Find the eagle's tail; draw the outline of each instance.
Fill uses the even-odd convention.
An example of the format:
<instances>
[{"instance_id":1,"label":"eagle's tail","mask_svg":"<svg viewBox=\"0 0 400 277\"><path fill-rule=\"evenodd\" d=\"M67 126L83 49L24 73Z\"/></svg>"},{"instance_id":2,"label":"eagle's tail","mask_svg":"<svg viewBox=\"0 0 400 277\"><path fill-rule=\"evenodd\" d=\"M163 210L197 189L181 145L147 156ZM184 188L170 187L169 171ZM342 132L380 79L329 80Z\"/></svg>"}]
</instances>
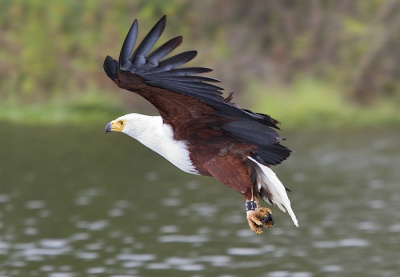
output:
<instances>
[{"instance_id":1,"label":"eagle's tail","mask_svg":"<svg viewBox=\"0 0 400 277\"><path fill-rule=\"evenodd\" d=\"M261 164L251 157L249 155L248 159L252 161L256 170L256 186L258 193L262 199L270 204L273 204L277 206L284 212L287 210L297 228L299 226L298 221L291 207L290 201L287 195L286 190L284 186L273 171L268 167Z\"/></svg>"}]
</instances>

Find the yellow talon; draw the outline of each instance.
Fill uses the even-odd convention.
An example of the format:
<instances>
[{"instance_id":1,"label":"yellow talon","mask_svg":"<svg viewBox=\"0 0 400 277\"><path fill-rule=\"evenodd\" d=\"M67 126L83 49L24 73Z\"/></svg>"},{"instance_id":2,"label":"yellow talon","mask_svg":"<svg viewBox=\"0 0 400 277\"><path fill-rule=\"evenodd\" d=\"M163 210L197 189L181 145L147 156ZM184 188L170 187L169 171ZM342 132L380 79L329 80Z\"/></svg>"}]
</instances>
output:
<instances>
[{"instance_id":1,"label":"yellow talon","mask_svg":"<svg viewBox=\"0 0 400 277\"><path fill-rule=\"evenodd\" d=\"M268 216L268 214L272 215L272 211L270 209L262 207L258 207L257 210L253 210L247 211L247 219L251 230L257 234L261 234L263 231L263 227L270 228L273 226L273 222L272 217L269 218L272 218L264 223L263 222L264 218Z\"/></svg>"}]
</instances>

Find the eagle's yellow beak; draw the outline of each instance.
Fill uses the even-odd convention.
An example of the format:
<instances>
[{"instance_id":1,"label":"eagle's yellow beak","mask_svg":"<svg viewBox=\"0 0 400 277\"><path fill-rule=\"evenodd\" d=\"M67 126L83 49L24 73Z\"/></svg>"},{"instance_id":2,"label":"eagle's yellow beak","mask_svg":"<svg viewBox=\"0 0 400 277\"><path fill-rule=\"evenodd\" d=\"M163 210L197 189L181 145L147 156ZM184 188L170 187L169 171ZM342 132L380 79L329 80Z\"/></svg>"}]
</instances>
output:
<instances>
[{"instance_id":1,"label":"eagle's yellow beak","mask_svg":"<svg viewBox=\"0 0 400 277\"><path fill-rule=\"evenodd\" d=\"M125 126L126 120L115 120L110 122L106 125L105 129L106 135L109 132L121 132Z\"/></svg>"}]
</instances>

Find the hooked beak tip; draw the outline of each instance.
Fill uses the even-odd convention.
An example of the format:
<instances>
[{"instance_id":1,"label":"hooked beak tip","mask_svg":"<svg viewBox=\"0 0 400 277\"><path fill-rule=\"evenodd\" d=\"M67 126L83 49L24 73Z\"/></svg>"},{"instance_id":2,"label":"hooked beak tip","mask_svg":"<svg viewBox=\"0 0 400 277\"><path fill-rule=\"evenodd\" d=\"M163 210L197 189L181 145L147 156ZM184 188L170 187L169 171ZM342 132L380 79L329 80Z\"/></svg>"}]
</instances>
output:
<instances>
[{"instance_id":1,"label":"hooked beak tip","mask_svg":"<svg viewBox=\"0 0 400 277\"><path fill-rule=\"evenodd\" d=\"M105 131L106 135L108 132L112 132L112 125L110 121L105 127Z\"/></svg>"}]
</instances>

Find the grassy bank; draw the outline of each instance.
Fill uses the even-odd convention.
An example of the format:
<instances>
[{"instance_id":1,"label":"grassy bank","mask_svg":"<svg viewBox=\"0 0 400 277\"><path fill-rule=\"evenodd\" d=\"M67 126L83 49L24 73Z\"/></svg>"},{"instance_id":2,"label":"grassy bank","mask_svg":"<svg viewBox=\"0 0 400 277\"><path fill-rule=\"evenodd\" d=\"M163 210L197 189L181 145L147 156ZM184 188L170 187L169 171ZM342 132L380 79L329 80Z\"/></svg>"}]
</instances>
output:
<instances>
[{"instance_id":1,"label":"grassy bank","mask_svg":"<svg viewBox=\"0 0 400 277\"><path fill-rule=\"evenodd\" d=\"M245 93L241 94L242 99L234 99L239 103L247 102L243 107L248 107L257 112L268 114L282 122L281 128L285 130L308 129L328 129L346 127L352 128L359 127L371 127L383 125L400 125L400 114L398 110L398 101L381 100L370 106L364 107L353 105L343 99L337 88L308 79L303 77L289 86L264 86L256 82L251 82ZM7 100L0 103L0 120L18 123L35 124L54 124L92 122L105 122L132 111L123 106L120 95L90 91L67 99L63 96L55 97L48 101L32 105L25 105L15 100ZM253 95L249 100L247 95Z\"/></svg>"},{"instance_id":2,"label":"grassy bank","mask_svg":"<svg viewBox=\"0 0 400 277\"><path fill-rule=\"evenodd\" d=\"M91 91L75 97L68 96L68 97L62 95L54 97L50 100L32 104L23 104L15 99L8 99L0 103L0 120L16 123L49 125L60 124L76 124L84 122L107 122L127 112L125 111L120 102L122 102L117 97L103 93Z\"/></svg>"},{"instance_id":3,"label":"grassy bank","mask_svg":"<svg viewBox=\"0 0 400 277\"><path fill-rule=\"evenodd\" d=\"M302 128L313 129L323 129L369 127L399 125L400 123L399 101L395 99L378 100L369 106L359 106L351 103L342 97L343 93L338 92L339 88L331 85L322 83L307 78L303 78L296 81L291 86L263 86L255 82L250 85L248 93L255 95L253 110L268 114L282 123L281 127L286 130L294 130Z\"/></svg>"}]
</instances>

